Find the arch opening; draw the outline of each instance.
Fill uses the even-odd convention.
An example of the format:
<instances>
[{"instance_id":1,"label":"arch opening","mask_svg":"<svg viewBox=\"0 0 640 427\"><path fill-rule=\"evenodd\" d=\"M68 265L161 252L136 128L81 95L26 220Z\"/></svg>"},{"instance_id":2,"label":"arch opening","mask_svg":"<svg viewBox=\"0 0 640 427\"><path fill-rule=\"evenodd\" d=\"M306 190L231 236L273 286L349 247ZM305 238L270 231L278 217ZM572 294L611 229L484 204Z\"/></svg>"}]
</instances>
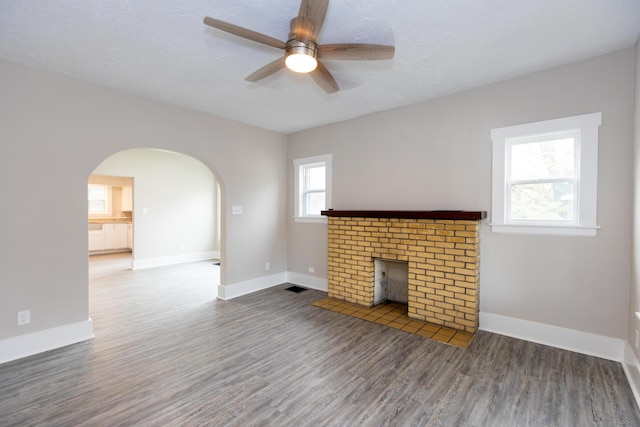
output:
<instances>
[{"instance_id":1,"label":"arch opening","mask_svg":"<svg viewBox=\"0 0 640 427\"><path fill-rule=\"evenodd\" d=\"M215 296L222 276L224 238L223 234L222 197L223 186L213 168L198 159L178 152L148 148L137 148L120 151L108 157L94 169L88 180L88 185L98 185L103 187L106 200L88 201L89 207L95 208L93 213L88 212L90 261L103 257L103 263L90 262L89 275L95 274L95 268L102 272L109 269L109 258L113 260L113 268L122 270L124 266L135 270L196 261L209 260L218 265L216 277L212 277L211 286L215 288ZM100 226L94 224L109 224Z\"/></svg>"}]
</instances>

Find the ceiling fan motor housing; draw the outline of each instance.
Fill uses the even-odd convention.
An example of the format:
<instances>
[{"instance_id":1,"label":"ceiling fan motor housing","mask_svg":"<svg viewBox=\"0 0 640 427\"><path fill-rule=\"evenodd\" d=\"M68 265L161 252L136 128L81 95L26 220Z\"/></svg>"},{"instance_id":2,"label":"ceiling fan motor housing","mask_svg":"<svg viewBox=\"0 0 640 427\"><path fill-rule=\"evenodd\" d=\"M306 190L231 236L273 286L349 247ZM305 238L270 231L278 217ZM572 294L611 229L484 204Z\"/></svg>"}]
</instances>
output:
<instances>
[{"instance_id":1,"label":"ceiling fan motor housing","mask_svg":"<svg viewBox=\"0 0 640 427\"><path fill-rule=\"evenodd\" d=\"M299 16L291 20L289 36L285 46L285 60L287 67L294 71L304 73L309 72L315 69L317 64L317 52L318 52L315 33L315 23L308 18Z\"/></svg>"},{"instance_id":2,"label":"ceiling fan motor housing","mask_svg":"<svg viewBox=\"0 0 640 427\"><path fill-rule=\"evenodd\" d=\"M299 16L291 20L290 25L290 33L285 47L286 55L299 54L307 55L317 59L317 49L315 29L316 25L313 21L306 17Z\"/></svg>"},{"instance_id":3,"label":"ceiling fan motor housing","mask_svg":"<svg viewBox=\"0 0 640 427\"><path fill-rule=\"evenodd\" d=\"M301 54L310 56L317 59L317 44L311 41L304 42L293 39L287 41L285 50L287 55L297 54Z\"/></svg>"}]
</instances>

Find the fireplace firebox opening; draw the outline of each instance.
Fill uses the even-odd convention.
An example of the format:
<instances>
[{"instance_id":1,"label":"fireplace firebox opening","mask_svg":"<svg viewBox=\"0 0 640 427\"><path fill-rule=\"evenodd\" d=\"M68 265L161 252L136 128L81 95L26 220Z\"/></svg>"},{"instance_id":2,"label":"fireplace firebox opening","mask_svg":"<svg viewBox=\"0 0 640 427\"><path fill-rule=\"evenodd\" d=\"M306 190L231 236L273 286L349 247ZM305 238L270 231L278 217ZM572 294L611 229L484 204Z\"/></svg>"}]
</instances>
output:
<instances>
[{"instance_id":1,"label":"fireplace firebox opening","mask_svg":"<svg viewBox=\"0 0 640 427\"><path fill-rule=\"evenodd\" d=\"M403 304L408 304L408 263L404 262L382 259L374 259L374 305L389 301L395 302Z\"/></svg>"}]
</instances>

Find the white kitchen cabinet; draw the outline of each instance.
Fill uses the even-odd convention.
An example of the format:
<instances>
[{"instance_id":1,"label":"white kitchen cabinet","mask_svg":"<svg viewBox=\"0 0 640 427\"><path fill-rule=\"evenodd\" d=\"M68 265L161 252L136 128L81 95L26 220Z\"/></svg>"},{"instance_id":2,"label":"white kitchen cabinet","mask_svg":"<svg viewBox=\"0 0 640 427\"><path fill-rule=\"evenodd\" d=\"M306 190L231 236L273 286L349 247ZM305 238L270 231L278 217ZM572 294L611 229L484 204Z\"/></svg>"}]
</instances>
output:
<instances>
[{"instance_id":1,"label":"white kitchen cabinet","mask_svg":"<svg viewBox=\"0 0 640 427\"><path fill-rule=\"evenodd\" d=\"M132 211L133 205L132 207L133 201L132 187L124 186L123 188L122 186L121 205L121 210L124 211Z\"/></svg>"},{"instance_id":2,"label":"white kitchen cabinet","mask_svg":"<svg viewBox=\"0 0 640 427\"><path fill-rule=\"evenodd\" d=\"M124 223L103 223L104 241L104 250L119 249L123 249L128 247L128 224Z\"/></svg>"},{"instance_id":3,"label":"white kitchen cabinet","mask_svg":"<svg viewBox=\"0 0 640 427\"><path fill-rule=\"evenodd\" d=\"M132 224L127 224L127 247L128 249L132 249L133 245L132 236Z\"/></svg>"},{"instance_id":4,"label":"white kitchen cabinet","mask_svg":"<svg viewBox=\"0 0 640 427\"><path fill-rule=\"evenodd\" d=\"M128 248L128 224L124 223L115 223L116 233L116 249L124 248Z\"/></svg>"},{"instance_id":5,"label":"white kitchen cabinet","mask_svg":"<svg viewBox=\"0 0 640 427\"><path fill-rule=\"evenodd\" d=\"M88 232L88 243L89 251L97 251L104 250L104 233L101 227L100 229L90 229Z\"/></svg>"}]
</instances>

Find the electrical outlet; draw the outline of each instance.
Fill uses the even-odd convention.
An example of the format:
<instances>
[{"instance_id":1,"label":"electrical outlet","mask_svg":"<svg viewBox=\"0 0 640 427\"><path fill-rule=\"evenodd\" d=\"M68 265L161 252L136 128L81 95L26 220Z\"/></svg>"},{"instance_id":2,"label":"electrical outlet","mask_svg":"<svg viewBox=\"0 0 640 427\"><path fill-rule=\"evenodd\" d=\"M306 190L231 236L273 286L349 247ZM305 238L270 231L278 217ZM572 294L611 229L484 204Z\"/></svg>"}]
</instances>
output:
<instances>
[{"instance_id":1,"label":"electrical outlet","mask_svg":"<svg viewBox=\"0 0 640 427\"><path fill-rule=\"evenodd\" d=\"M21 311L17 313L17 324L18 326L25 325L30 323L30 310L24 310L26 311Z\"/></svg>"},{"instance_id":2,"label":"electrical outlet","mask_svg":"<svg viewBox=\"0 0 640 427\"><path fill-rule=\"evenodd\" d=\"M315 268L313 267L308 267L308 272L311 273L315 273Z\"/></svg>"},{"instance_id":3,"label":"electrical outlet","mask_svg":"<svg viewBox=\"0 0 640 427\"><path fill-rule=\"evenodd\" d=\"M271 263L267 262L265 264L265 271L269 271L270 269L270 264Z\"/></svg>"}]
</instances>

